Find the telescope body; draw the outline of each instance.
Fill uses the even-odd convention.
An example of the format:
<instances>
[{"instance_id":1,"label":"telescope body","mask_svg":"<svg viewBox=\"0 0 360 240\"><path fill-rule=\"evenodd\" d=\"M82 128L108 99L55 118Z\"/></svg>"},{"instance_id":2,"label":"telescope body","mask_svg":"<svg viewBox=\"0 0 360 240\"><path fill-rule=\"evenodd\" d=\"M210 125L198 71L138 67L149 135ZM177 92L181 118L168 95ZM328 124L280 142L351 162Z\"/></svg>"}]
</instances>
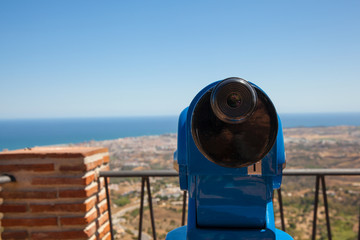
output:
<instances>
[{"instance_id":1,"label":"telescope body","mask_svg":"<svg viewBox=\"0 0 360 240\"><path fill-rule=\"evenodd\" d=\"M285 164L285 156L283 136L281 122L270 99L258 86L239 78L229 78L222 81L212 83L199 92L188 107L180 114L178 129L178 148L174 155L174 162L179 172L180 189L188 191L188 220L187 225L176 229L167 234L166 240L268 240L292 240L288 234L275 228L273 205L272 201L273 190L280 187L282 178L282 171Z\"/></svg>"}]
</instances>

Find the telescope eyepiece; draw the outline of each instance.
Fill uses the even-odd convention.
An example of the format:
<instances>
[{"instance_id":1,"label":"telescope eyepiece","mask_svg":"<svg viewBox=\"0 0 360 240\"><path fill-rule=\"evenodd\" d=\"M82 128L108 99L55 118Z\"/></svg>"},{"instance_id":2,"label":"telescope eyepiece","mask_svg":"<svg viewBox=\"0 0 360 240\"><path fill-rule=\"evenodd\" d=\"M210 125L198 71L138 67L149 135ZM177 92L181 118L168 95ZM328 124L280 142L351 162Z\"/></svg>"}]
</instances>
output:
<instances>
[{"instance_id":1,"label":"telescope eyepiece","mask_svg":"<svg viewBox=\"0 0 360 240\"><path fill-rule=\"evenodd\" d=\"M236 124L245 121L254 111L255 107L257 103L257 95L255 90L246 80L239 78L228 78L216 85L211 95L211 107L216 116L221 120L227 123L232 123Z\"/></svg>"}]
</instances>

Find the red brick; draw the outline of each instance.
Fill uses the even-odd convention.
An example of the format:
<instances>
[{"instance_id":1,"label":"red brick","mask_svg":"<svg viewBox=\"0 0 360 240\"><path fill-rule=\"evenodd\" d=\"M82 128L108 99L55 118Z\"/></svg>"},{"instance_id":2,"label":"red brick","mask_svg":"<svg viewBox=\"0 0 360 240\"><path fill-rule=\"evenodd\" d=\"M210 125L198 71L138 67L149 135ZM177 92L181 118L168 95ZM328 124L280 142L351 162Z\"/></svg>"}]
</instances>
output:
<instances>
[{"instance_id":1,"label":"red brick","mask_svg":"<svg viewBox=\"0 0 360 240\"><path fill-rule=\"evenodd\" d=\"M96 198L93 198L83 203L69 203L49 204L34 204L30 205L30 208L31 212L86 212L88 211L95 206Z\"/></svg>"},{"instance_id":2,"label":"red brick","mask_svg":"<svg viewBox=\"0 0 360 240\"><path fill-rule=\"evenodd\" d=\"M110 181L110 178L104 177L106 178L103 177L101 178L99 178L100 188L101 189L103 189L105 186L105 182L106 180L109 185Z\"/></svg>"},{"instance_id":3,"label":"red brick","mask_svg":"<svg viewBox=\"0 0 360 240\"><path fill-rule=\"evenodd\" d=\"M60 171L64 171L69 172L67 171L84 172L89 171L94 169L102 165L104 161L103 157L102 159L96 160L92 162L87 163L87 164L69 165L61 165L59 169ZM105 161L107 161L106 159Z\"/></svg>"},{"instance_id":4,"label":"red brick","mask_svg":"<svg viewBox=\"0 0 360 240\"><path fill-rule=\"evenodd\" d=\"M85 209L86 213L88 211L95 206L96 202L96 197L92 198L91 198L84 203L86 208Z\"/></svg>"},{"instance_id":5,"label":"red brick","mask_svg":"<svg viewBox=\"0 0 360 240\"><path fill-rule=\"evenodd\" d=\"M60 166L59 170L62 171L66 171L66 172L70 171L83 172L89 171L94 169L102 164L102 159L85 164L75 165L64 165Z\"/></svg>"},{"instance_id":6,"label":"red brick","mask_svg":"<svg viewBox=\"0 0 360 240\"><path fill-rule=\"evenodd\" d=\"M2 226L4 227L23 226L29 227L40 226L57 226L57 218L55 217L50 217L46 218L25 218L27 219L21 218L6 218L2 219Z\"/></svg>"},{"instance_id":7,"label":"red brick","mask_svg":"<svg viewBox=\"0 0 360 240\"><path fill-rule=\"evenodd\" d=\"M91 187L87 189L86 188L87 196L89 196L93 195L93 194L98 192L98 184L93 184L95 185Z\"/></svg>"},{"instance_id":8,"label":"red brick","mask_svg":"<svg viewBox=\"0 0 360 240\"><path fill-rule=\"evenodd\" d=\"M108 148L82 147L60 147L62 148L56 147L57 148L51 147L36 147L29 149L21 149L12 151L0 152L0 160L19 159L40 158L44 159L45 158L77 158L89 156L94 155L100 153L104 153L108 152Z\"/></svg>"},{"instance_id":9,"label":"red brick","mask_svg":"<svg viewBox=\"0 0 360 240\"><path fill-rule=\"evenodd\" d=\"M102 239L100 240L111 240L111 236L112 235L108 234Z\"/></svg>"},{"instance_id":10,"label":"red brick","mask_svg":"<svg viewBox=\"0 0 360 240\"><path fill-rule=\"evenodd\" d=\"M97 238L100 240L111 240L111 236L109 231L108 234L107 232L103 238Z\"/></svg>"},{"instance_id":11,"label":"red brick","mask_svg":"<svg viewBox=\"0 0 360 240\"><path fill-rule=\"evenodd\" d=\"M87 171L92 170L102 165L103 159L99 159L99 160L94 161L86 164L86 169Z\"/></svg>"},{"instance_id":12,"label":"red brick","mask_svg":"<svg viewBox=\"0 0 360 240\"><path fill-rule=\"evenodd\" d=\"M102 191L98 194L97 198L98 202L100 202L106 198L106 191Z\"/></svg>"},{"instance_id":13,"label":"red brick","mask_svg":"<svg viewBox=\"0 0 360 240\"><path fill-rule=\"evenodd\" d=\"M62 198L82 198L87 197L87 193L86 193L85 189L73 189L69 190L60 190L59 193L59 197Z\"/></svg>"},{"instance_id":14,"label":"red brick","mask_svg":"<svg viewBox=\"0 0 360 240\"><path fill-rule=\"evenodd\" d=\"M108 211L107 201L105 201L101 202L99 205L98 203L99 214L103 214L107 209Z\"/></svg>"},{"instance_id":15,"label":"red brick","mask_svg":"<svg viewBox=\"0 0 360 240\"><path fill-rule=\"evenodd\" d=\"M36 177L38 178L33 178L32 183L34 185L70 185L68 184L80 185L84 183L84 182L80 177L78 178L73 178L75 177L70 178L60 177Z\"/></svg>"},{"instance_id":16,"label":"red brick","mask_svg":"<svg viewBox=\"0 0 360 240\"><path fill-rule=\"evenodd\" d=\"M5 231L1 233L1 235L0 239L6 240L15 239L27 239L28 237L28 232L26 231L9 231L5 230Z\"/></svg>"},{"instance_id":17,"label":"red brick","mask_svg":"<svg viewBox=\"0 0 360 240\"><path fill-rule=\"evenodd\" d=\"M4 188L1 192L0 190L0 198L9 199L53 199L57 198L57 194L56 190L40 191L9 191L5 189Z\"/></svg>"},{"instance_id":18,"label":"red brick","mask_svg":"<svg viewBox=\"0 0 360 240\"><path fill-rule=\"evenodd\" d=\"M99 178L99 182L98 180L100 189L103 189L105 185L105 179L108 179L106 178Z\"/></svg>"},{"instance_id":19,"label":"red brick","mask_svg":"<svg viewBox=\"0 0 360 240\"><path fill-rule=\"evenodd\" d=\"M83 212L83 204L32 204L34 205L30 205L30 208L31 212L73 212Z\"/></svg>"},{"instance_id":20,"label":"red brick","mask_svg":"<svg viewBox=\"0 0 360 240\"><path fill-rule=\"evenodd\" d=\"M5 213L22 213L27 211L27 206L23 204L2 204L4 205L0 205L0 212Z\"/></svg>"},{"instance_id":21,"label":"red brick","mask_svg":"<svg viewBox=\"0 0 360 240\"><path fill-rule=\"evenodd\" d=\"M105 213L104 211L104 214L100 216L97 220L97 222L98 228L104 224L104 222L108 221L109 218L107 210Z\"/></svg>"},{"instance_id":22,"label":"red brick","mask_svg":"<svg viewBox=\"0 0 360 240\"><path fill-rule=\"evenodd\" d=\"M96 230L97 230L95 222L94 224L89 225L84 231L89 237L95 234Z\"/></svg>"},{"instance_id":23,"label":"red brick","mask_svg":"<svg viewBox=\"0 0 360 240\"><path fill-rule=\"evenodd\" d=\"M94 181L95 179L95 173L91 174L83 178L83 180L84 180L86 185L88 185Z\"/></svg>"},{"instance_id":24,"label":"red brick","mask_svg":"<svg viewBox=\"0 0 360 240\"><path fill-rule=\"evenodd\" d=\"M59 197L64 198L82 198L91 196L98 191L98 184L94 184L93 186L88 187L84 189L72 189L60 190L59 193Z\"/></svg>"},{"instance_id":25,"label":"red brick","mask_svg":"<svg viewBox=\"0 0 360 240\"><path fill-rule=\"evenodd\" d=\"M102 227L101 229L98 233L98 238L101 239L110 231L110 226L108 222L103 229Z\"/></svg>"},{"instance_id":26,"label":"red brick","mask_svg":"<svg viewBox=\"0 0 360 240\"><path fill-rule=\"evenodd\" d=\"M79 165L63 165L59 167L59 170L65 172L71 172L69 171L74 172L72 171L79 172L86 172L86 166L83 164Z\"/></svg>"},{"instance_id":27,"label":"red brick","mask_svg":"<svg viewBox=\"0 0 360 240\"><path fill-rule=\"evenodd\" d=\"M110 166L108 165L102 165L100 169L102 171L109 171L110 170Z\"/></svg>"},{"instance_id":28,"label":"red brick","mask_svg":"<svg viewBox=\"0 0 360 240\"><path fill-rule=\"evenodd\" d=\"M93 211L93 212L87 215L88 216L80 217L62 217L60 218L60 222L62 226L71 225L85 225L90 223L94 221L97 217L97 211Z\"/></svg>"},{"instance_id":29,"label":"red brick","mask_svg":"<svg viewBox=\"0 0 360 240\"><path fill-rule=\"evenodd\" d=\"M33 232L31 235L31 239L36 240L40 240L47 239L45 240L52 239L73 239L86 238L86 239L92 236L91 231L87 230L74 230L70 231L52 232Z\"/></svg>"},{"instance_id":30,"label":"red brick","mask_svg":"<svg viewBox=\"0 0 360 240\"><path fill-rule=\"evenodd\" d=\"M104 156L103 159L103 161L101 162L105 163L109 163L110 159L109 156Z\"/></svg>"},{"instance_id":31,"label":"red brick","mask_svg":"<svg viewBox=\"0 0 360 240\"><path fill-rule=\"evenodd\" d=\"M52 163L48 163L50 164L19 164L5 165L1 165L1 170L4 172L12 172L24 170L29 171L41 172L48 171L54 171L54 164Z\"/></svg>"},{"instance_id":32,"label":"red brick","mask_svg":"<svg viewBox=\"0 0 360 240\"><path fill-rule=\"evenodd\" d=\"M94 173L84 177L37 177L32 179L32 184L35 185L87 185L93 181L94 181L95 177L95 173Z\"/></svg>"}]
</instances>

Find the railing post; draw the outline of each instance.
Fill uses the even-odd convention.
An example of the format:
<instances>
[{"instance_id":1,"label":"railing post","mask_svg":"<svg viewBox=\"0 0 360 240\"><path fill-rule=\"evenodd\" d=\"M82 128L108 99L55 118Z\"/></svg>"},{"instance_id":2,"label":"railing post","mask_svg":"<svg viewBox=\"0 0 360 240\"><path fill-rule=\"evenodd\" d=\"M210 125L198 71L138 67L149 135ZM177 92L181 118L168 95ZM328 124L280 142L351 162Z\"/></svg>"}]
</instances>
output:
<instances>
[{"instance_id":1,"label":"railing post","mask_svg":"<svg viewBox=\"0 0 360 240\"><path fill-rule=\"evenodd\" d=\"M106 177L104 177L105 183L105 187L107 202L108 211L108 215L110 227L110 232L111 240L114 240L113 232L112 217L111 210L110 195L108 189L108 178Z\"/></svg>"},{"instance_id":2,"label":"railing post","mask_svg":"<svg viewBox=\"0 0 360 240\"><path fill-rule=\"evenodd\" d=\"M153 239L154 240L156 240L156 235L155 224L153 210L152 199L150 186L150 182L149 177L146 177L147 190L148 194L148 201L150 213L152 227Z\"/></svg>"},{"instance_id":3,"label":"railing post","mask_svg":"<svg viewBox=\"0 0 360 240\"><path fill-rule=\"evenodd\" d=\"M278 198L280 211L281 223L282 230L285 231L285 226L284 217L283 206L282 199L281 188L277 189Z\"/></svg>"},{"instance_id":4,"label":"railing post","mask_svg":"<svg viewBox=\"0 0 360 240\"><path fill-rule=\"evenodd\" d=\"M319 180L320 176L318 175L316 175L316 186L315 193L314 208L313 225L312 236L312 240L315 240L316 238L316 229L317 213L318 203L319 187Z\"/></svg>"},{"instance_id":5,"label":"railing post","mask_svg":"<svg viewBox=\"0 0 360 240\"><path fill-rule=\"evenodd\" d=\"M359 223L358 228L358 240L360 240L360 206L359 208L359 221L358 225Z\"/></svg>"},{"instance_id":6,"label":"railing post","mask_svg":"<svg viewBox=\"0 0 360 240\"><path fill-rule=\"evenodd\" d=\"M187 192L188 191L184 191L183 194L183 199L182 214L182 226L186 225L185 224L185 220L186 208Z\"/></svg>"},{"instance_id":7,"label":"railing post","mask_svg":"<svg viewBox=\"0 0 360 240\"><path fill-rule=\"evenodd\" d=\"M143 215L144 199L144 191L145 177L142 177L141 192L141 198L140 207L140 211L139 215L140 213L139 225L138 236L138 240L141 240L142 228Z\"/></svg>"},{"instance_id":8,"label":"railing post","mask_svg":"<svg viewBox=\"0 0 360 240\"><path fill-rule=\"evenodd\" d=\"M323 197L325 210L326 218L327 229L328 237L329 240L332 240L331 229L330 225L330 221L328 207L327 195L326 193L325 176L323 175L322 174L321 179L323 193Z\"/></svg>"}]
</instances>

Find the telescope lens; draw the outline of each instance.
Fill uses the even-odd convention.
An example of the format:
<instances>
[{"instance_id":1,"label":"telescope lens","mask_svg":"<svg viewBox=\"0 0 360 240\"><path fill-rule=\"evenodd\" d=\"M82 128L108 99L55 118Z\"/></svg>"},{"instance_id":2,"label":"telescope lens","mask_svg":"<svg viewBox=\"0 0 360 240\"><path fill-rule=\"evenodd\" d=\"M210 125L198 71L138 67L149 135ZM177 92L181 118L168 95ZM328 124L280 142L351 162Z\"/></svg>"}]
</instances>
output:
<instances>
[{"instance_id":1,"label":"telescope lens","mask_svg":"<svg viewBox=\"0 0 360 240\"><path fill-rule=\"evenodd\" d=\"M239 78L228 78L219 83L214 89L211 95L211 106L213 111L218 118L223 121L229 123L239 123L245 121L248 117L252 115L257 102L257 96L256 92L252 86L248 82L243 79Z\"/></svg>"},{"instance_id":2,"label":"telescope lens","mask_svg":"<svg viewBox=\"0 0 360 240\"><path fill-rule=\"evenodd\" d=\"M214 87L205 92L197 101L192 114L191 125L191 132L194 142L201 153L210 161L224 167L237 168L246 167L264 158L269 152L273 146L276 140L278 129L278 120L275 108L267 95L260 89L256 86L240 78L229 78L220 82Z\"/></svg>"},{"instance_id":3,"label":"telescope lens","mask_svg":"<svg viewBox=\"0 0 360 240\"><path fill-rule=\"evenodd\" d=\"M242 101L241 96L239 93L234 92L230 94L229 95L227 98L227 104L232 108L236 108L240 107Z\"/></svg>"}]
</instances>

